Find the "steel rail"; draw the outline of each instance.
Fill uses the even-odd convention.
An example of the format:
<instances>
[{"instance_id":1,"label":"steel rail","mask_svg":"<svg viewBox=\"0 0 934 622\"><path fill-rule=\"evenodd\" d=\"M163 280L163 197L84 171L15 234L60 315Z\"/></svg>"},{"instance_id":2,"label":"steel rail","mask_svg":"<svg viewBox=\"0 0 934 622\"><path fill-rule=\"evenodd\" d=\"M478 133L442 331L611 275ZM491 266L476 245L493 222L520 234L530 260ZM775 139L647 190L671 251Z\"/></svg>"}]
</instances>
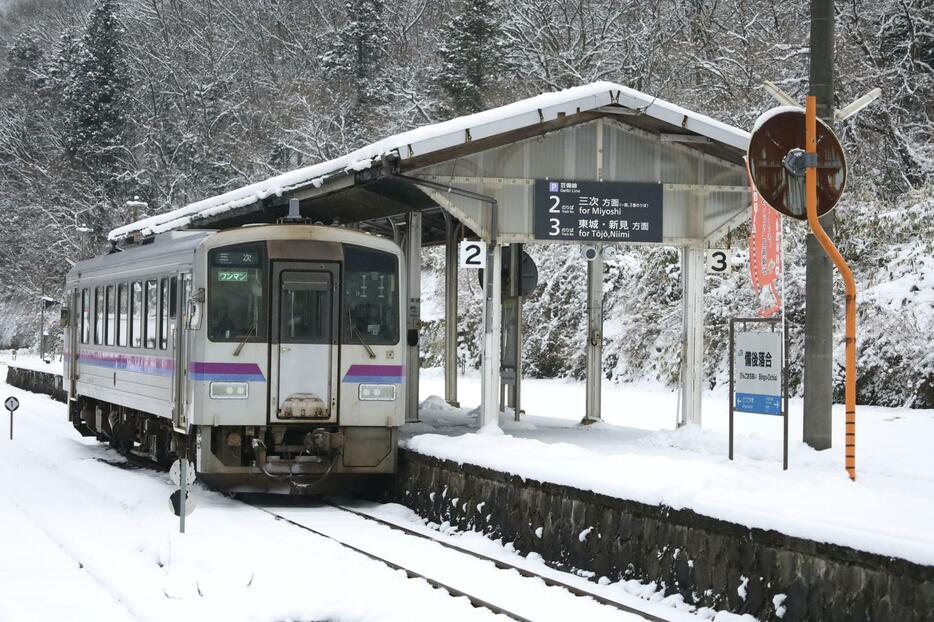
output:
<instances>
[{"instance_id":1,"label":"steel rail","mask_svg":"<svg viewBox=\"0 0 934 622\"><path fill-rule=\"evenodd\" d=\"M489 602L427 576L345 542L339 539L257 505L249 504L253 507L270 515L275 519L289 524L329 540L341 546L387 566L395 570L399 570L405 573L408 578L425 580L430 586L441 589L456 597L465 597L474 607L487 609L494 613L503 615L518 622L534 622L528 619Z\"/></svg>"},{"instance_id":2,"label":"steel rail","mask_svg":"<svg viewBox=\"0 0 934 622\"><path fill-rule=\"evenodd\" d=\"M595 593L546 576L510 563L414 530L331 501L327 501L328 505L338 509L402 532L408 535L417 537L431 541L453 550L493 564L499 569L515 571L523 577L539 579L547 586L563 588L578 597L591 598L599 604L615 608L628 613L638 615L652 622L670 622L665 619L605 597Z\"/></svg>"}]
</instances>

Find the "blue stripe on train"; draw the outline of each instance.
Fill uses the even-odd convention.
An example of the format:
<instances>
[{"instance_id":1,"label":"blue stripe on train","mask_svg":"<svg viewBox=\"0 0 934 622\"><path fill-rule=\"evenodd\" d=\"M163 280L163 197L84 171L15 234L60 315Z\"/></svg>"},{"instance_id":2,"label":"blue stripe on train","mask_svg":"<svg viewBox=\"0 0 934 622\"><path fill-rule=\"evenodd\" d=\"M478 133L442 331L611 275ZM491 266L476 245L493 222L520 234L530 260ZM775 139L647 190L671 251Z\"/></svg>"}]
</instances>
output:
<instances>
[{"instance_id":1,"label":"blue stripe on train","mask_svg":"<svg viewBox=\"0 0 934 622\"><path fill-rule=\"evenodd\" d=\"M264 382L266 378L261 374L235 374L213 373L191 372L189 376L191 380L198 381L209 381L250 382Z\"/></svg>"}]
</instances>

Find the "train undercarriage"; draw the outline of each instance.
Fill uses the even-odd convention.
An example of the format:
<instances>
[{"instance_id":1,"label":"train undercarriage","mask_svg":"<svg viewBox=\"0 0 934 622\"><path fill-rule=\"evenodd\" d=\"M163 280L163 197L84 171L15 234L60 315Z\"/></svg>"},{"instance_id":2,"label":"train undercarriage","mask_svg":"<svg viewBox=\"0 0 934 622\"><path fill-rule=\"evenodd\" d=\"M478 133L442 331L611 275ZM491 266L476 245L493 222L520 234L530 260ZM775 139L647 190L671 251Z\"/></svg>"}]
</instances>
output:
<instances>
[{"instance_id":1,"label":"train undercarriage","mask_svg":"<svg viewBox=\"0 0 934 622\"><path fill-rule=\"evenodd\" d=\"M334 425L297 424L253 426L197 426L188 434L177 431L169 419L121 406L85 397L69 401L69 417L74 427L84 436L93 436L99 441L108 443L123 455L147 461L166 469L184 452L196 466L198 478L210 487L231 492L263 492L293 494L322 494L357 488L367 476L394 473L396 465L397 429L382 427L341 427Z\"/></svg>"}]
</instances>

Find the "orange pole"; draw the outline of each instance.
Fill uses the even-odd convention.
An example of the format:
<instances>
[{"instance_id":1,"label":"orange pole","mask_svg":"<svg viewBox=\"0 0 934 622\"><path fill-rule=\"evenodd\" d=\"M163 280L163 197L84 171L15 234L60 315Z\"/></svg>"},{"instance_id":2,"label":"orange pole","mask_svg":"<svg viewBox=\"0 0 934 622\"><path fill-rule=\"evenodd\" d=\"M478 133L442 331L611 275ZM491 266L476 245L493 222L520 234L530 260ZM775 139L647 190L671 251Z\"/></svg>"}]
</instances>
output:
<instances>
[{"instance_id":1,"label":"orange pole","mask_svg":"<svg viewBox=\"0 0 934 622\"><path fill-rule=\"evenodd\" d=\"M821 246L837 267L844 281L846 297L845 340L845 467L851 480L855 480L856 474L855 464L856 386L856 286L854 277L846 262L824 230L817 215L817 166L807 166L806 171L806 197L807 219L813 233ZM816 158L816 124L816 101L814 96L808 96L806 102L806 153Z\"/></svg>"}]
</instances>

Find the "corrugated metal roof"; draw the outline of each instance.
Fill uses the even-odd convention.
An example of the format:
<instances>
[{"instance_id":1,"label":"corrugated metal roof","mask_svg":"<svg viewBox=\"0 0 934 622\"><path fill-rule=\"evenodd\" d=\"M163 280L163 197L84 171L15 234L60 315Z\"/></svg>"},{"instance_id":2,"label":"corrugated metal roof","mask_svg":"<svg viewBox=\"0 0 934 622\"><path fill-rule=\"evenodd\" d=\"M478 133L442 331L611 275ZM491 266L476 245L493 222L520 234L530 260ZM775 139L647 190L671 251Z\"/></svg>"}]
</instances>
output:
<instances>
[{"instance_id":1,"label":"corrugated metal roof","mask_svg":"<svg viewBox=\"0 0 934 622\"><path fill-rule=\"evenodd\" d=\"M271 196L278 196L307 187L321 188L335 177L371 168L388 155L397 156L402 162L479 140L550 122L560 118L584 112L598 112L612 107L632 110L666 124L740 151L746 151L750 133L649 95L612 82L597 82L591 84L537 96L497 108L435 124L423 126L373 143L339 158L291 171L212 197L114 229L108 236L110 240L117 241L137 236L145 236L186 227L198 221L261 202Z\"/></svg>"}]
</instances>

